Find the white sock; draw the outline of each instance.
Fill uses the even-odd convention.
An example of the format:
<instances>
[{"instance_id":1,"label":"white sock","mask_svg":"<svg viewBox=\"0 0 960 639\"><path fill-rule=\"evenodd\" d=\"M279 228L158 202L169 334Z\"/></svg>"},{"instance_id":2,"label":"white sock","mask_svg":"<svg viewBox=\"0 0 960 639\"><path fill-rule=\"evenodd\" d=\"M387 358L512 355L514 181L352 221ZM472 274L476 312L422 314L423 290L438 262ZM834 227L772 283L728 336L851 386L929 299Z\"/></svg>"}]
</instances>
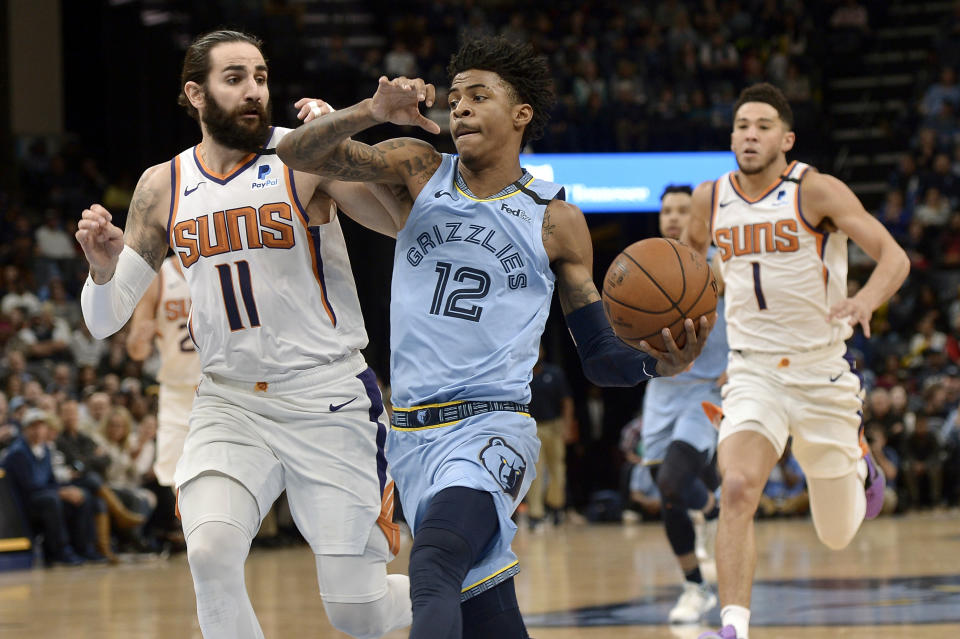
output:
<instances>
[{"instance_id":1,"label":"white sock","mask_svg":"<svg viewBox=\"0 0 960 639\"><path fill-rule=\"evenodd\" d=\"M721 626L732 625L736 631L737 639L749 639L748 635L750 614L750 610L744 607L733 605L723 606L721 613Z\"/></svg>"}]
</instances>

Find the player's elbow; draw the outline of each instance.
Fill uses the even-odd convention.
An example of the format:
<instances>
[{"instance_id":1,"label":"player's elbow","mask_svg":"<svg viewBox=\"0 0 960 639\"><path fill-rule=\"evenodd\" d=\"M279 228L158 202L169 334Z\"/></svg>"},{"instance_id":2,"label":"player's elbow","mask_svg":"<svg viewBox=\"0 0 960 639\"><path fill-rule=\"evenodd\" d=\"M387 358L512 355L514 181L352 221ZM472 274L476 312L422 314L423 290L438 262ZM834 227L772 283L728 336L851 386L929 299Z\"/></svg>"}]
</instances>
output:
<instances>
[{"instance_id":1,"label":"player's elbow","mask_svg":"<svg viewBox=\"0 0 960 639\"><path fill-rule=\"evenodd\" d=\"M294 131L281 138L276 147L276 152L279 159L287 166L296 170L302 170L301 162L294 152L294 143L297 132Z\"/></svg>"},{"instance_id":2,"label":"player's elbow","mask_svg":"<svg viewBox=\"0 0 960 639\"><path fill-rule=\"evenodd\" d=\"M103 340L109 337L119 330L109 327L100 326L95 323L87 322L87 327L89 332L92 337L98 340Z\"/></svg>"},{"instance_id":3,"label":"player's elbow","mask_svg":"<svg viewBox=\"0 0 960 639\"><path fill-rule=\"evenodd\" d=\"M911 266L910 260L906 252L901 247L897 246L897 267L898 285L903 283L909 274Z\"/></svg>"}]
</instances>

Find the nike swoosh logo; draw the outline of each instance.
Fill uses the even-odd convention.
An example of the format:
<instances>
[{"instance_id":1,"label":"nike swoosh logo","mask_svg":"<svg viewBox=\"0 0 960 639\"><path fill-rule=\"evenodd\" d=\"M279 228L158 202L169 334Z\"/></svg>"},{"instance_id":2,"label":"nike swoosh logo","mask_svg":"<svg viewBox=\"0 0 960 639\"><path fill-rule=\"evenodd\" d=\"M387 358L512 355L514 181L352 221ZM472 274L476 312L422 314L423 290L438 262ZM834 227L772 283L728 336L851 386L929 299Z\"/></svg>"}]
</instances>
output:
<instances>
[{"instance_id":1,"label":"nike swoosh logo","mask_svg":"<svg viewBox=\"0 0 960 639\"><path fill-rule=\"evenodd\" d=\"M200 185L204 183L202 180L200 183L199 183L194 187L192 189L185 187L184 194L185 197L188 196L198 189Z\"/></svg>"},{"instance_id":2,"label":"nike swoosh logo","mask_svg":"<svg viewBox=\"0 0 960 639\"><path fill-rule=\"evenodd\" d=\"M830 381L831 383L835 382L841 377L843 373L840 373L839 375L833 376L830 377Z\"/></svg>"},{"instance_id":3,"label":"nike swoosh logo","mask_svg":"<svg viewBox=\"0 0 960 639\"><path fill-rule=\"evenodd\" d=\"M733 203L735 201L726 201L728 202L723 202L719 203L719 207L722 208L727 206Z\"/></svg>"},{"instance_id":4,"label":"nike swoosh logo","mask_svg":"<svg viewBox=\"0 0 960 639\"><path fill-rule=\"evenodd\" d=\"M350 400L339 405L335 405L331 403L329 406L329 412L336 412L357 399L357 397L355 397Z\"/></svg>"},{"instance_id":5,"label":"nike swoosh logo","mask_svg":"<svg viewBox=\"0 0 960 639\"><path fill-rule=\"evenodd\" d=\"M451 193L441 190L435 193L434 198L439 199L442 195L446 195L453 199L453 197Z\"/></svg>"}]
</instances>

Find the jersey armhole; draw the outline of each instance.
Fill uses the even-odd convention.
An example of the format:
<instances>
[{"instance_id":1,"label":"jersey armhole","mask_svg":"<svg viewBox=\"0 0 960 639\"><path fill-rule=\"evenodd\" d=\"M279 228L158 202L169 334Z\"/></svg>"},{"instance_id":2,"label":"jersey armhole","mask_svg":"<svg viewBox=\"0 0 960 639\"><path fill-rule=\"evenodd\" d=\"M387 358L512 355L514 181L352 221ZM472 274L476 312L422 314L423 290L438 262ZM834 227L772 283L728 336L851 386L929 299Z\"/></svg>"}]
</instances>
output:
<instances>
[{"instance_id":1,"label":"jersey armhole","mask_svg":"<svg viewBox=\"0 0 960 639\"><path fill-rule=\"evenodd\" d=\"M173 222L176 216L178 204L179 188L181 179L180 160L180 156L178 155L170 161L171 187L170 208L168 218L166 231L170 248L176 253L173 235Z\"/></svg>"}]
</instances>

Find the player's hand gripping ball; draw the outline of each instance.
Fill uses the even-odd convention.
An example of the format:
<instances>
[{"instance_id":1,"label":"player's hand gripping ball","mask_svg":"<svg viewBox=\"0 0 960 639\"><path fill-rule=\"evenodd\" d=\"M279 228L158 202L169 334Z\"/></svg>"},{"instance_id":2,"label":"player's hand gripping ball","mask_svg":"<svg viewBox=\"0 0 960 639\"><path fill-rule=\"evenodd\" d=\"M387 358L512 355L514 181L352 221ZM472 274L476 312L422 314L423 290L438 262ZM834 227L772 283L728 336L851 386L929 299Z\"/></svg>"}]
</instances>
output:
<instances>
[{"instance_id":1,"label":"player's hand gripping ball","mask_svg":"<svg viewBox=\"0 0 960 639\"><path fill-rule=\"evenodd\" d=\"M611 263L603 282L602 302L605 313L615 333L627 344L636 348L641 341L646 341L652 348L662 351L667 350L660 333L664 327L669 329L678 347L682 348L687 338L683 325L685 319L690 317L697 325L701 316L711 318L716 309L718 296L718 286L712 271L704 256L678 241L664 238L651 238L629 245Z\"/></svg>"}]
</instances>

